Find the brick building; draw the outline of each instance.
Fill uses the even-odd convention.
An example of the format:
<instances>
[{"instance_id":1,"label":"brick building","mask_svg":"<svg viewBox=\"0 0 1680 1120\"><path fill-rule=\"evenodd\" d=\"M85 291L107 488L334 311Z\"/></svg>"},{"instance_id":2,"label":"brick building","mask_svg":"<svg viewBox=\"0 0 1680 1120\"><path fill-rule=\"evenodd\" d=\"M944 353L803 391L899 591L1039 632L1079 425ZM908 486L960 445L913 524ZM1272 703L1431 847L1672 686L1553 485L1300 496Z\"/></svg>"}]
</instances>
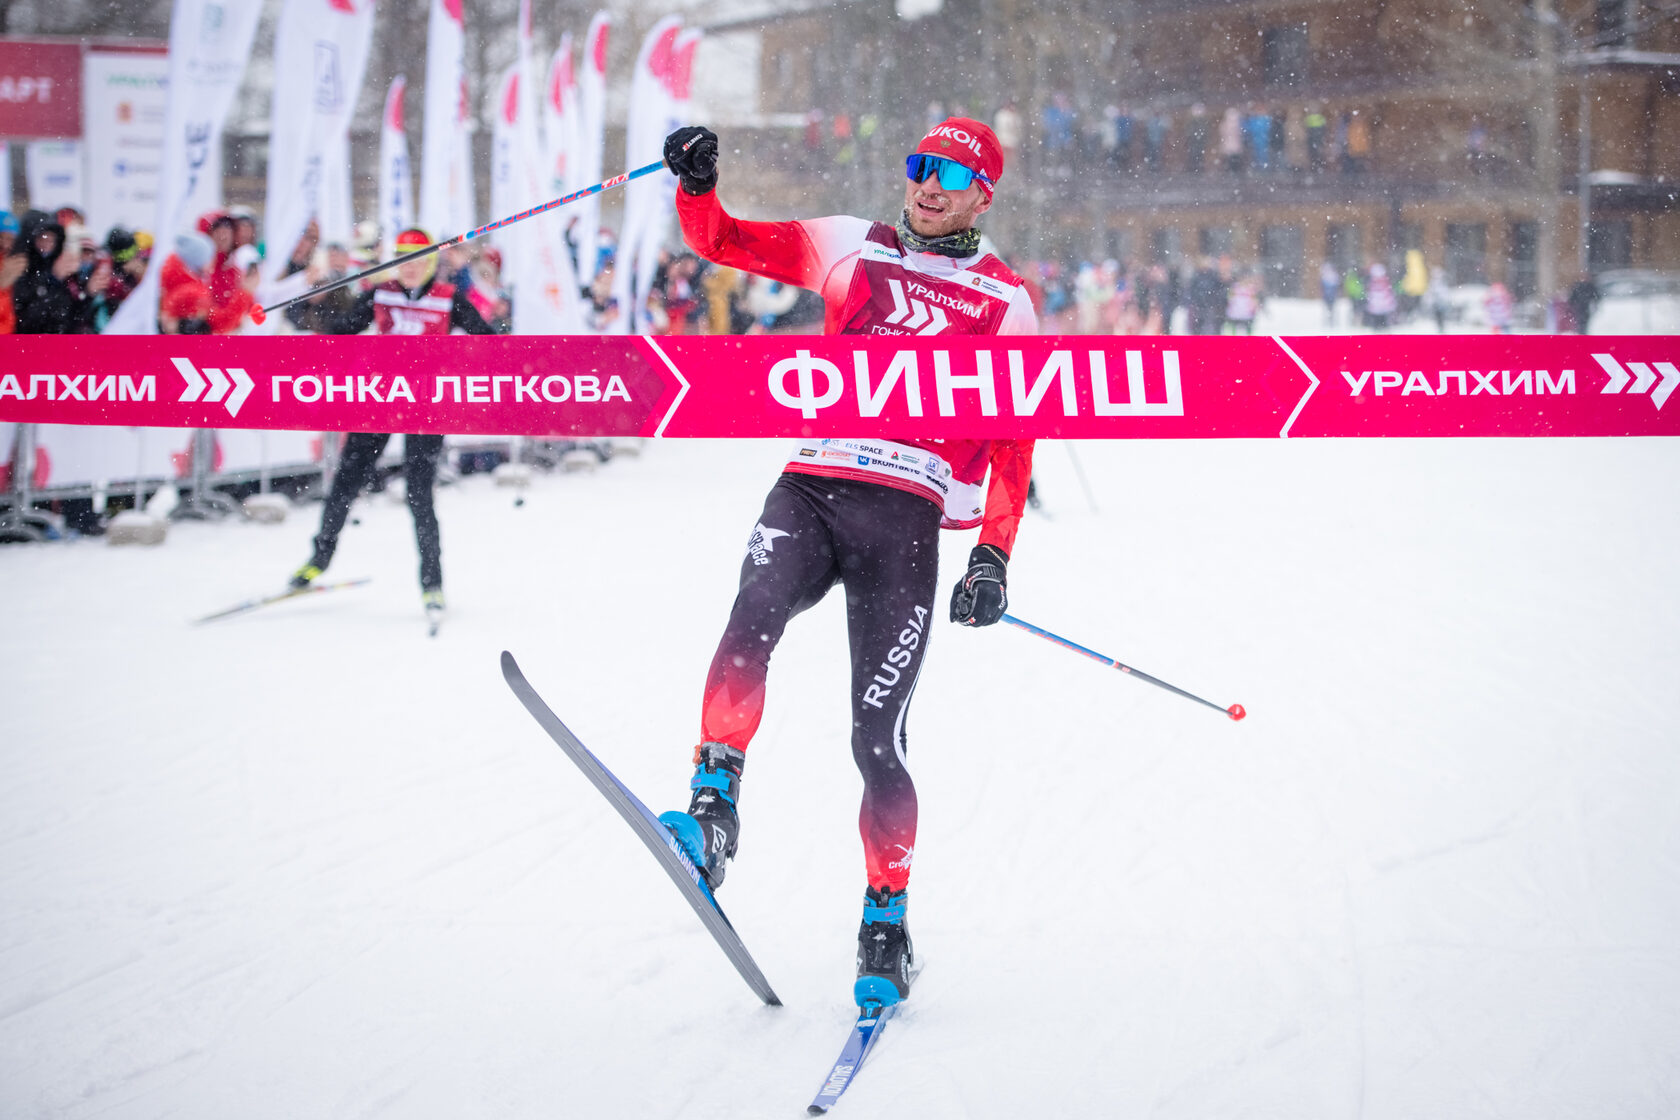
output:
<instances>
[{"instance_id":1,"label":"brick building","mask_svg":"<svg viewBox=\"0 0 1680 1120\"><path fill-rule=\"evenodd\" d=\"M860 2L780 17L760 25L760 112L818 111L814 137L780 137L778 170L809 193L817 170L837 206L857 211L861 189L891 205L889 168L920 127L922 104L989 117L1006 101L1018 105L1027 135L990 229L1008 251L1027 257L1182 261L1210 253L1261 266L1273 294L1315 294L1320 261L1367 264L1416 248L1459 283L1506 281L1519 295L1568 286L1582 267L1680 269L1680 69L1680 13L1662 0L1387 0L1350 5L1340 0L1073 0L1053 11L1012 0L947 0L939 14L910 24ZM905 107L878 125L875 156L855 147L841 167L827 121L881 104ZM773 172L750 190L766 200L788 185Z\"/></svg>"}]
</instances>

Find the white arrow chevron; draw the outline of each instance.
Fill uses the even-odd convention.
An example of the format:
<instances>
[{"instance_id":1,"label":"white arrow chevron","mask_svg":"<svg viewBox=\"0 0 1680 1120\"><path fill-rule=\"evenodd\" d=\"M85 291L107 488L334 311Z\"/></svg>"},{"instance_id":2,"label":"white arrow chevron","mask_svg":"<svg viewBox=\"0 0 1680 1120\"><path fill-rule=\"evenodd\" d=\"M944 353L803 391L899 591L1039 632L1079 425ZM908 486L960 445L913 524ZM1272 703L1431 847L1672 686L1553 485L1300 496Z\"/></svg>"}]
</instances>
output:
<instances>
[{"instance_id":1,"label":"white arrow chevron","mask_svg":"<svg viewBox=\"0 0 1680 1120\"><path fill-rule=\"evenodd\" d=\"M231 417L235 417L255 385L245 369L231 368L226 371L208 367L201 372L186 358L172 358L171 362L186 381L186 387L179 401L184 403L202 400L206 403L223 402Z\"/></svg>"},{"instance_id":2,"label":"white arrow chevron","mask_svg":"<svg viewBox=\"0 0 1680 1120\"><path fill-rule=\"evenodd\" d=\"M220 401L226 393L230 386L230 382L219 368L207 367L202 372L209 382L209 389L203 399L206 403L214 403Z\"/></svg>"},{"instance_id":3,"label":"white arrow chevron","mask_svg":"<svg viewBox=\"0 0 1680 1120\"><path fill-rule=\"evenodd\" d=\"M929 318L928 307L922 300L911 300L912 316L901 325L911 330L915 331L926 323Z\"/></svg>"},{"instance_id":4,"label":"white arrow chevron","mask_svg":"<svg viewBox=\"0 0 1680 1120\"><path fill-rule=\"evenodd\" d=\"M181 402L193 402L198 400L205 387L205 382L196 369L186 358L172 358L172 363L186 380L187 386L180 399Z\"/></svg>"},{"instance_id":5,"label":"white arrow chevron","mask_svg":"<svg viewBox=\"0 0 1680 1120\"><path fill-rule=\"evenodd\" d=\"M906 302L903 288L901 282L895 279L889 279L888 284L894 303L895 310L891 316L885 321L889 324L896 324L902 321L909 313L909 308Z\"/></svg>"},{"instance_id":6,"label":"white arrow chevron","mask_svg":"<svg viewBox=\"0 0 1680 1120\"><path fill-rule=\"evenodd\" d=\"M1645 393L1656 380L1656 375L1652 369L1644 363L1636 362L1629 362L1626 367L1635 374L1637 379L1631 389L1632 393L1638 395Z\"/></svg>"},{"instance_id":7,"label":"white arrow chevron","mask_svg":"<svg viewBox=\"0 0 1680 1120\"><path fill-rule=\"evenodd\" d=\"M252 390L253 382L249 375L241 368L230 368L227 372L233 382L234 388L232 393L226 401L226 407L231 416L236 416L240 408Z\"/></svg>"},{"instance_id":8,"label":"white arrow chevron","mask_svg":"<svg viewBox=\"0 0 1680 1120\"><path fill-rule=\"evenodd\" d=\"M920 335L933 335L942 332L949 324L947 316L939 306L930 304L927 309L931 312L932 320L928 326L917 332Z\"/></svg>"},{"instance_id":9,"label":"white arrow chevron","mask_svg":"<svg viewBox=\"0 0 1680 1120\"><path fill-rule=\"evenodd\" d=\"M1663 406L1680 381L1680 371L1674 363L1664 362L1657 362L1654 367L1663 374L1663 380L1652 396L1653 403L1659 409Z\"/></svg>"}]
</instances>

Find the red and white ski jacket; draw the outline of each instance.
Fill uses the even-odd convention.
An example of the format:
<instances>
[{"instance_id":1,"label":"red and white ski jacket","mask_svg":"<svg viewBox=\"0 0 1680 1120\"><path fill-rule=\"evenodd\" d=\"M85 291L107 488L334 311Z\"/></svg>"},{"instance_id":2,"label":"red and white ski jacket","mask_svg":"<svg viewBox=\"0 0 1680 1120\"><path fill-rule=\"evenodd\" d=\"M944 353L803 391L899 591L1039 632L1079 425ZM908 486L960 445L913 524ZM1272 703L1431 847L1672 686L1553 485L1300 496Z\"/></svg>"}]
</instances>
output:
<instances>
[{"instance_id":1,"label":"red and white ski jacket","mask_svg":"<svg viewBox=\"0 0 1680 1120\"><path fill-rule=\"evenodd\" d=\"M740 221L725 213L714 192L692 196L678 187L677 210L687 245L700 255L716 263L820 293L825 305L825 333L890 335L975 334L1036 334L1038 322L1024 283L991 253L958 259L904 249L893 226L848 216L792 221ZM784 469L797 473L855 478L923 495L942 507L946 529L982 526L979 540L1010 554L1029 488L1033 442L1029 440L828 440L802 441ZM988 467L992 473L982 500Z\"/></svg>"},{"instance_id":2,"label":"red and white ski jacket","mask_svg":"<svg viewBox=\"0 0 1680 1120\"><path fill-rule=\"evenodd\" d=\"M441 281L433 282L426 290L410 292L397 281L392 280L375 287L372 293L373 319L379 334L424 335L446 335L451 333L451 314L455 293L454 285Z\"/></svg>"}]
</instances>

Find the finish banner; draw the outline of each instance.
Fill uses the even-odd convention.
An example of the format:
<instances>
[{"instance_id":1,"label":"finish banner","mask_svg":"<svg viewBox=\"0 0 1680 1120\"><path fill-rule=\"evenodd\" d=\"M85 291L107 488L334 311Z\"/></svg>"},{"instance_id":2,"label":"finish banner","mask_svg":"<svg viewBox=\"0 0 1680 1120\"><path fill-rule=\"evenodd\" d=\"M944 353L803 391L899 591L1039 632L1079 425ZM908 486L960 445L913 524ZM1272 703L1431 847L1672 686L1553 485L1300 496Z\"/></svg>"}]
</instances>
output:
<instances>
[{"instance_id":1,"label":"finish banner","mask_svg":"<svg viewBox=\"0 0 1680 1120\"><path fill-rule=\"evenodd\" d=\"M101 425L548 436L1165 439L1186 438L1680 436L1680 340L1673 336L961 336L946 340L852 336L479 336L107 337L18 335L0 345L0 421Z\"/></svg>"}]
</instances>

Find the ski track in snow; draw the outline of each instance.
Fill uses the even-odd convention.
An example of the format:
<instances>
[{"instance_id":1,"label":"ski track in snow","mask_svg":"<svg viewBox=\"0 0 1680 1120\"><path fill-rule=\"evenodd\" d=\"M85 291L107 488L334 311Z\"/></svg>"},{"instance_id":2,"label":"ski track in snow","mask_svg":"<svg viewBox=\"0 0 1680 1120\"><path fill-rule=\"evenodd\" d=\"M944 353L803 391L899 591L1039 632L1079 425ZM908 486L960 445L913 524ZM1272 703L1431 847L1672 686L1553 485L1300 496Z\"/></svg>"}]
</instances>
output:
<instances>
[{"instance_id":1,"label":"ski track in snow","mask_svg":"<svg viewBox=\"0 0 1680 1120\"><path fill-rule=\"evenodd\" d=\"M1012 612L1214 701L1248 706L1240 725L1017 630L937 627L909 726L922 813L910 915L927 974L838 1108L870 1117L1656 1118L1680 1114L1680 763L1671 716L1680 692L1678 444L1662 440L1041 442L1036 472L1050 517L1028 514L1009 573ZM306 554L320 506L300 506L283 525L178 523L160 549L116 549L95 540L0 549L0 678L7 682L0 769L0 1117L19 1118L775 1117L800 1115L845 1036L861 880L839 596L794 621L772 667L770 702L744 783L742 850L719 897L787 1007L759 1007L632 835L507 693L496 660L507 647L564 720L655 810L684 803L701 684L732 599L740 552L785 452L781 444L668 441L584 475L537 476L522 507L481 475L439 492L450 618L426 639L407 509L388 495L363 498L331 573L375 582L195 628L189 619L279 584ZM942 588L954 583L973 534L946 534Z\"/></svg>"}]
</instances>

